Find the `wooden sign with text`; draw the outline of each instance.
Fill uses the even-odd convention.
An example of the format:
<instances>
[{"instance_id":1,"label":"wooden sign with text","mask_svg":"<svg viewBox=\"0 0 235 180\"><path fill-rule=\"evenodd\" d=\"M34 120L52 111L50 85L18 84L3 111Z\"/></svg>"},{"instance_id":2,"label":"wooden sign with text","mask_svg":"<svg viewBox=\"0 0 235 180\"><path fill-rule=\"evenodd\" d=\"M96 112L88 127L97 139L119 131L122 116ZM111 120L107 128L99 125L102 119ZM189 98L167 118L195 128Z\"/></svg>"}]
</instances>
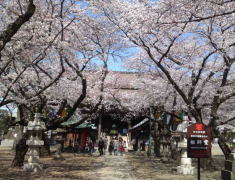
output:
<instances>
[{"instance_id":1,"label":"wooden sign with text","mask_svg":"<svg viewBox=\"0 0 235 180\"><path fill-rule=\"evenodd\" d=\"M188 157L193 158L207 158L211 157L211 128L207 126L202 123L197 123L190 125L187 129L187 149Z\"/></svg>"}]
</instances>

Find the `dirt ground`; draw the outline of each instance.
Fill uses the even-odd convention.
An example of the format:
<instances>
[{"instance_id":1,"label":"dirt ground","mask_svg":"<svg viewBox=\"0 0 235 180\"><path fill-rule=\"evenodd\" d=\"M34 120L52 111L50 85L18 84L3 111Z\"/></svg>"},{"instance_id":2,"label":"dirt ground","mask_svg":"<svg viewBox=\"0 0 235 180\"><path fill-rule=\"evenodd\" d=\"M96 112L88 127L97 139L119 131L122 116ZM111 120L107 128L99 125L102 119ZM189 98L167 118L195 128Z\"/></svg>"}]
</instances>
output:
<instances>
[{"instance_id":1,"label":"dirt ground","mask_svg":"<svg viewBox=\"0 0 235 180\"><path fill-rule=\"evenodd\" d=\"M176 168L179 163L174 161L162 163L159 159L155 159L149 160L144 153L127 153L122 156L111 156L106 153L106 155L101 157L96 153L92 156L87 154L67 153L63 153L64 160L54 160L53 157L43 158L40 159L41 163L44 164L44 169L41 173L26 172L21 168L11 168L10 164L13 157L13 152L9 150L4 149L0 149L0 180L71 180L132 180L172 180L170 179L179 180L194 180L198 178L196 172L194 176L188 175L183 176L176 173ZM218 165L220 170L211 172L205 171L201 171L201 180L220 180L220 171L222 167L223 163L223 157L216 157L216 164Z\"/></svg>"}]
</instances>

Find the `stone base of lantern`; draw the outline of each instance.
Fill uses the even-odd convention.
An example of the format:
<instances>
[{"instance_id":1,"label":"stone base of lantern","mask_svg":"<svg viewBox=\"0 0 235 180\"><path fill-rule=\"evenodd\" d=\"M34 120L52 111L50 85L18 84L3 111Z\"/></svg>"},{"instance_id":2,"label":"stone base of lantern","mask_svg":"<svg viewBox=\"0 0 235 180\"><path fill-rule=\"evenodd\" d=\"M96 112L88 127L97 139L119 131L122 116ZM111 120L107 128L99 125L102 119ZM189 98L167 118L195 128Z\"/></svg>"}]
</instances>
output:
<instances>
[{"instance_id":1,"label":"stone base of lantern","mask_svg":"<svg viewBox=\"0 0 235 180\"><path fill-rule=\"evenodd\" d=\"M195 171L195 167L193 167L190 165L180 165L182 166L178 166L177 169L177 173L187 175L193 175Z\"/></svg>"},{"instance_id":2,"label":"stone base of lantern","mask_svg":"<svg viewBox=\"0 0 235 180\"><path fill-rule=\"evenodd\" d=\"M42 164L34 163L27 163L29 164L25 164L23 168L24 168L25 171L32 172L38 172L43 170L43 165Z\"/></svg>"},{"instance_id":3,"label":"stone base of lantern","mask_svg":"<svg viewBox=\"0 0 235 180\"><path fill-rule=\"evenodd\" d=\"M177 167L177 172L180 174L189 175L193 175L195 171L195 167L192 166L192 159L187 157L187 152L185 148L183 148L181 154L181 165Z\"/></svg>"}]
</instances>

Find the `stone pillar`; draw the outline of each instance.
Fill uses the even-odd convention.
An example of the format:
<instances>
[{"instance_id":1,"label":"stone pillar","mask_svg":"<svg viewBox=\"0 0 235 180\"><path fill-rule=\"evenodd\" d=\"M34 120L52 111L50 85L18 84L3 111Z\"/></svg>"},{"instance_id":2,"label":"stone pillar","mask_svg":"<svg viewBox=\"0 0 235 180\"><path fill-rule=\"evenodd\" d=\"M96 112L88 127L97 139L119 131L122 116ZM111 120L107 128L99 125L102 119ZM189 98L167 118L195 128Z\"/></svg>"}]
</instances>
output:
<instances>
[{"instance_id":1,"label":"stone pillar","mask_svg":"<svg viewBox=\"0 0 235 180\"><path fill-rule=\"evenodd\" d=\"M192 167L192 159L190 158L188 158L187 153L187 139L185 138L179 143L179 147L181 150L181 162L180 166L177 167L177 172L181 174L187 175L191 174L192 176L194 173L194 169L196 168Z\"/></svg>"},{"instance_id":2,"label":"stone pillar","mask_svg":"<svg viewBox=\"0 0 235 180\"><path fill-rule=\"evenodd\" d=\"M221 174L222 180L235 180L235 149L234 149L229 156L230 157L226 160L225 161L225 169L221 171Z\"/></svg>"},{"instance_id":3,"label":"stone pillar","mask_svg":"<svg viewBox=\"0 0 235 180\"><path fill-rule=\"evenodd\" d=\"M46 131L45 124L45 123L40 120L41 116L41 114L39 113L35 113L35 116L34 121L29 121L28 125L26 128L26 129L30 136L29 140L26 141L26 143L29 147L29 151L28 149L29 154L28 163L24 165L24 170L26 171L30 171L37 172L42 170L43 168L42 164L39 164L39 147L43 146L44 145L44 141L40 140L42 138L42 134L45 129Z\"/></svg>"},{"instance_id":4,"label":"stone pillar","mask_svg":"<svg viewBox=\"0 0 235 180\"><path fill-rule=\"evenodd\" d=\"M133 149L133 145L131 143L132 138L131 140L132 137L131 134L132 134L130 130L131 128L131 123L132 122L128 121L128 135L127 133L128 139L128 147L132 147L130 148Z\"/></svg>"},{"instance_id":5,"label":"stone pillar","mask_svg":"<svg viewBox=\"0 0 235 180\"><path fill-rule=\"evenodd\" d=\"M62 153L62 145L60 144L59 144L55 145L55 147L56 151L55 149L55 155L54 159L57 160L64 160L66 159L62 156L61 151Z\"/></svg>"}]
</instances>

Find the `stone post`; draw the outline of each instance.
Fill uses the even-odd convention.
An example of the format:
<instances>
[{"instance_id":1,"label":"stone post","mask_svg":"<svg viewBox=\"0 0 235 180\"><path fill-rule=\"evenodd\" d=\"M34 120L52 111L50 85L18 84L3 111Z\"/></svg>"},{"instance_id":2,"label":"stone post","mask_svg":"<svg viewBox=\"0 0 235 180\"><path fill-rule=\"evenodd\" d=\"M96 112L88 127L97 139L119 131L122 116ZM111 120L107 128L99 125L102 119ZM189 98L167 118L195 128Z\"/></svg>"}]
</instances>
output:
<instances>
[{"instance_id":1,"label":"stone post","mask_svg":"<svg viewBox=\"0 0 235 180\"><path fill-rule=\"evenodd\" d=\"M39 113L35 113L34 121L29 121L27 128L26 126L26 131L28 132L30 137L29 140L26 141L26 143L29 147L28 153L29 153L28 163L24 165L24 170L26 171L30 171L37 172L42 170L43 168L42 164L39 164L39 148L44 145L44 141L40 140L42 137L42 132L46 130L45 125L45 123L40 120L41 118L41 114Z\"/></svg>"},{"instance_id":2,"label":"stone post","mask_svg":"<svg viewBox=\"0 0 235 180\"><path fill-rule=\"evenodd\" d=\"M181 150L181 159L180 166L177 167L177 172L181 174L187 175L191 174L192 176L194 173L194 169L196 168L192 167L192 159L190 158L188 158L187 153L187 139L185 138L179 143L179 147Z\"/></svg>"},{"instance_id":3,"label":"stone post","mask_svg":"<svg viewBox=\"0 0 235 180\"><path fill-rule=\"evenodd\" d=\"M234 149L229 156L230 157L226 160L225 161L225 169L221 171L221 174L222 180L235 180L235 149Z\"/></svg>"}]
</instances>

